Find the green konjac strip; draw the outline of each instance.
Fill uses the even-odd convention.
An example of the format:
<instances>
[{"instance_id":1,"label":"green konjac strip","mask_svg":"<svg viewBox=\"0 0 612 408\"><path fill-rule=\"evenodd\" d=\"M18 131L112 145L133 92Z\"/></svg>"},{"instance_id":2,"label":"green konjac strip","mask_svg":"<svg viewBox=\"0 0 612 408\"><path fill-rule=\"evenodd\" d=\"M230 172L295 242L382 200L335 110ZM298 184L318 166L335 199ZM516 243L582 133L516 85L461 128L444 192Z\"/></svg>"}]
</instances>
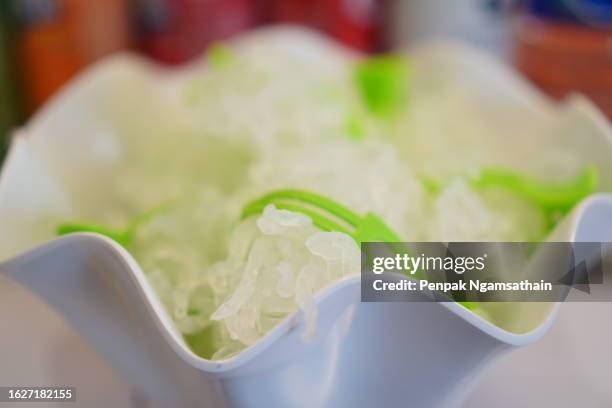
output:
<instances>
[{"instance_id":1,"label":"green konjac strip","mask_svg":"<svg viewBox=\"0 0 612 408\"><path fill-rule=\"evenodd\" d=\"M248 204L242 212L242 218L259 214L270 204L280 208L302 213L310 217L314 225L324 231L331 232L342 232L350 236L359 245L363 242L381 241L386 242L400 242L400 237L375 214L369 213L362 217L358 216L350 210L328 198L311 192L300 190L278 190ZM330 217L336 217L340 220L341 224L334 222ZM309 205L314 207L314 211L309 209ZM350 227L345 228L342 223Z\"/></svg>"}]
</instances>

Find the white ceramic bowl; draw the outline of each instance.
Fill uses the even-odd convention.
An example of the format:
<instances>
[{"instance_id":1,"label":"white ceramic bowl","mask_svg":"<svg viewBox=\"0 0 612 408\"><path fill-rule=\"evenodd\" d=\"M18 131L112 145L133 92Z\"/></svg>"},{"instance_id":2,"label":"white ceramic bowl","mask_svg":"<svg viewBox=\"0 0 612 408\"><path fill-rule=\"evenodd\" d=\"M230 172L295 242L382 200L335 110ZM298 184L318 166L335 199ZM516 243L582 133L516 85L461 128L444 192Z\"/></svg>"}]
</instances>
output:
<instances>
[{"instance_id":1,"label":"white ceramic bowl","mask_svg":"<svg viewBox=\"0 0 612 408\"><path fill-rule=\"evenodd\" d=\"M91 175L93 181L107 170L91 151L105 131L111 115L130 115L104 107L110 97L147 98L149 88L168 97L175 97L179 84L194 73L192 66L179 71L163 71L133 56L118 56L92 68L61 93L15 137L0 178L0 219L4 220L0 240L0 272L32 290L62 314L136 389L163 406L304 407L440 406L457 403L486 366L509 351L539 339L551 326L558 306L554 304L520 304L519 318L500 329L455 303L359 303L359 278L344 279L320 292L316 298L319 310L319 338L307 344L300 339L303 322L300 312L290 316L258 342L231 359L210 362L193 354L183 341L134 259L121 247L100 235L78 234L51 240L51 228L71 213L70 191L86 195L99 186L73 179L73 173ZM564 119L573 138L559 139L559 143L576 143L576 154L582 154L600 166L605 190L612 190L612 141L608 124L589 102L577 96L558 106L545 99L512 72L482 54L456 45L436 44L413 52L414 62L440 68L439 74L481 90L484 99L492 97L523 108L529 119L550 115ZM558 227L551 239L566 241L612 241L612 196L603 194L588 198ZM238 47L255 42L275 43L281 48L318 57L331 50L347 52L313 34L287 27L256 32L236 41Z\"/></svg>"}]
</instances>

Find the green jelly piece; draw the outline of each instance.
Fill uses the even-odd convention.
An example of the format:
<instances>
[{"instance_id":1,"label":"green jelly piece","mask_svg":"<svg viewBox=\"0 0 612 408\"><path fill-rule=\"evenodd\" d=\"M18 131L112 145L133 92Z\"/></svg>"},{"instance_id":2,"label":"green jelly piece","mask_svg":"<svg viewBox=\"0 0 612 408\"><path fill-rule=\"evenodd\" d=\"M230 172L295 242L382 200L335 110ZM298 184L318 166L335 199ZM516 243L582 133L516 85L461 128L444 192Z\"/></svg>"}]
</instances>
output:
<instances>
[{"instance_id":1,"label":"green jelly piece","mask_svg":"<svg viewBox=\"0 0 612 408\"><path fill-rule=\"evenodd\" d=\"M358 245L364 242L372 241L395 242L400 241L396 233L389 227L376 214L368 213L363 217L327 197L309 191L290 189L273 191L262 197L247 204L243 209L241 217L243 219L249 216L260 214L268 204L272 204L279 208L302 213L310 217L314 225L324 231L336 231L345 233L353 238Z\"/></svg>"},{"instance_id":2,"label":"green jelly piece","mask_svg":"<svg viewBox=\"0 0 612 408\"><path fill-rule=\"evenodd\" d=\"M360 244L364 242L400 242L400 239L395 232L388 227L378 216L372 213L367 213L360 221L354 234L356 242Z\"/></svg>"},{"instance_id":3,"label":"green jelly piece","mask_svg":"<svg viewBox=\"0 0 612 408\"><path fill-rule=\"evenodd\" d=\"M217 68L221 68L230 64L235 58L235 54L233 50L227 46L221 43L214 43L207 49L206 54L206 59L213 67Z\"/></svg>"},{"instance_id":4,"label":"green jelly piece","mask_svg":"<svg viewBox=\"0 0 612 408\"><path fill-rule=\"evenodd\" d=\"M595 166L589 165L573 180L566 183L552 184L541 182L515 172L505 169L492 167L483 169L478 177L472 180L472 185L477 188L497 187L509 190L547 211L554 211L567 212L583 199L597 191L599 183L599 173Z\"/></svg>"},{"instance_id":5,"label":"green jelly piece","mask_svg":"<svg viewBox=\"0 0 612 408\"><path fill-rule=\"evenodd\" d=\"M58 236L80 232L87 232L100 234L114 240L125 248L130 246L137 231L140 226L148 222L161 212L169 208L173 201L170 201L141 213L135 217L124 230L118 230L104 226L95 224L88 222L72 222L60 224L56 230Z\"/></svg>"},{"instance_id":6,"label":"green jelly piece","mask_svg":"<svg viewBox=\"0 0 612 408\"><path fill-rule=\"evenodd\" d=\"M391 56L389 55L362 60L358 63L355 72L355 80L361 95L363 101L370 112L376 115L388 115L396 112L406 104L408 99L409 83L409 73L406 60L398 56Z\"/></svg>"},{"instance_id":7,"label":"green jelly piece","mask_svg":"<svg viewBox=\"0 0 612 408\"><path fill-rule=\"evenodd\" d=\"M66 223L59 225L56 231L59 236L72 233L83 232L97 233L98 234L103 235L115 241L126 248L131 242L131 236L125 232L121 231L117 231L106 227L87 223Z\"/></svg>"}]
</instances>

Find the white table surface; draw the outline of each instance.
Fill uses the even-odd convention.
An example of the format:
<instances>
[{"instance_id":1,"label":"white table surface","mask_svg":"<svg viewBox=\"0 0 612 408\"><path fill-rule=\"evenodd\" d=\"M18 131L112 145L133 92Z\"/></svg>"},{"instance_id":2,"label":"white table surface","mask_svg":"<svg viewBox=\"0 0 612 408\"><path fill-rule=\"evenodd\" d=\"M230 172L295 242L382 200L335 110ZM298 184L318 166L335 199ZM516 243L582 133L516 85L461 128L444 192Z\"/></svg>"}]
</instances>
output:
<instances>
[{"instance_id":1,"label":"white table surface","mask_svg":"<svg viewBox=\"0 0 612 408\"><path fill-rule=\"evenodd\" d=\"M548 334L536 344L519 350L508 356L486 374L465 403L465 407L483 408L548 407L612 407L612 303L565 303L562 307L557 320ZM56 313L13 283L0 279L0 385L68 385L77 387L77 403L44 404L51 407L126 408L153 405L140 403L139 398L130 391L130 387L99 358L90 347L77 337ZM0 403L0 407L41 408L40 403Z\"/></svg>"}]
</instances>

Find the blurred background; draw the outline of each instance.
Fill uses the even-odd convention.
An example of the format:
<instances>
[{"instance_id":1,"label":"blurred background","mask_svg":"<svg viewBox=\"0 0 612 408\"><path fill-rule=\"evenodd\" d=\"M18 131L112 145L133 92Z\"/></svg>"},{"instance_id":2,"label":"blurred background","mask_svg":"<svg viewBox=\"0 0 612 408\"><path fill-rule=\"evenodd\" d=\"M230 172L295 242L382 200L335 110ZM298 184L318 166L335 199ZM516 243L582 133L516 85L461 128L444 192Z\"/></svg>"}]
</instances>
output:
<instances>
[{"instance_id":1,"label":"blurred background","mask_svg":"<svg viewBox=\"0 0 612 408\"><path fill-rule=\"evenodd\" d=\"M357 50L374 53L411 45L419 41L441 37L457 39L485 49L514 65L539 87L554 98L561 98L570 92L579 91L591 98L612 119L612 0L239 0L0 0L0 158L7 145L10 130L22 123L79 71L107 55L128 50L140 53L166 65L178 65L199 57L211 42L223 40L242 31L271 24L288 23L300 24L315 28Z\"/></svg>"}]
</instances>

